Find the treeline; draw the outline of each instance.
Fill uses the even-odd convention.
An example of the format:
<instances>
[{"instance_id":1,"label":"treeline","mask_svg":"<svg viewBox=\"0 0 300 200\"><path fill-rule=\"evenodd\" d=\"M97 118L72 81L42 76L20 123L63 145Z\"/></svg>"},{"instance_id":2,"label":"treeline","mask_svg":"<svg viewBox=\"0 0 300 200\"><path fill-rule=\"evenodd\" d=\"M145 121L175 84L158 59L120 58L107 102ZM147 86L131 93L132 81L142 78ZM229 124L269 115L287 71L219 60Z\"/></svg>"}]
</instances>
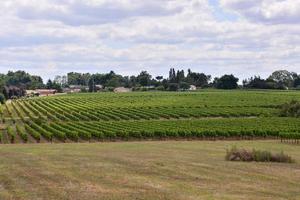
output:
<instances>
[{"instance_id":1,"label":"treeline","mask_svg":"<svg viewBox=\"0 0 300 200\"><path fill-rule=\"evenodd\" d=\"M268 89L281 89L296 88L300 88L300 74L298 74L294 72L290 72L286 70L280 70L272 73L267 79L263 79L258 76L255 76L250 78L243 81L243 87L246 88Z\"/></svg>"},{"instance_id":2,"label":"treeline","mask_svg":"<svg viewBox=\"0 0 300 200\"><path fill-rule=\"evenodd\" d=\"M30 75L30 74L23 71L18 71L14 72L10 71L6 74L0 74L0 102L3 103L5 99L9 99L13 97L20 97L25 95L26 90L32 90L45 87L44 86L43 80L40 76Z\"/></svg>"},{"instance_id":3,"label":"treeline","mask_svg":"<svg viewBox=\"0 0 300 200\"><path fill-rule=\"evenodd\" d=\"M63 85L78 85L89 86L90 91L93 91L95 85L101 85L105 88L125 87L143 90L154 88L158 90L175 91L189 89L192 84L198 88L236 89L238 88L259 89L279 89L300 88L300 75L294 72L290 72L286 70L279 70L272 73L267 79L263 79L258 76L256 76L243 80L243 85L238 85L239 79L233 75L226 75L212 79L211 75L207 75L203 73L193 72L189 69L186 74L183 70L176 70L171 67L168 77L158 76L154 77L146 71L142 71L138 76L124 76L116 74L112 71L106 74L95 74L71 72L63 79L59 78L59 80L66 80L60 84Z\"/></svg>"},{"instance_id":4,"label":"treeline","mask_svg":"<svg viewBox=\"0 0 300 200\"><path fill-rule=\"evenodd\" d=\"M142 71L139 75L135 76L124 76L116 74L112 71L106 74L85 74L73 72L67 74L67 85L81 85L88 86L90 92L95 91L95 86L100 85L107 89L119 87L133 88L135 90L150 90L173 91L186 90L190 89L191 85L195 86L195 88L205 88L214 87L222 89L234 89L238 87L238 79L232 75L225 75L220 78L215 78L213 82L211 80L211 75L207 75L203 73L194 72L189 69L186 74L183 70L176 70L172 67L169 72L169 76L165 78L162 76L158 76L154 77L146 71Z\"/></svg>"},{"instance_id":5,"label":"treeline","mask_svg":"<svg viewBox=\"0 0 300 200\"><path fill-rule=\"evenodd\" d=\"M119 87L133 88L135 90L152 90L150 89L173 91L182 90L186 90L190 88L190 85L194 85L197 87L209 87L209 83L211 79L211 75L206 75L203 73L199 73L193 72L189 69L187 75L183 70L179 70L176 72L174 68L170 68L169 77L165 78L162 76L158 76L154 77L146 71L142 71L139 75L135 76L124 76L116 74L112 71L107 74L94 74L89 76L88 74L84 74L68 73L68 84L79 84L86 81L90 92L94 91L94 85L101 85L105 88L109 89ZM74 77L80 77L75 79Z\"/></svg>"},{"instance_id":6,"label":"treeline","mask_svg":"<svg viewBox=\"0 0 300 200\"><path fill-rule=\"evenodd\" d=\"M73 86L82 87L82 91L87 92L93 92L97 91L97 86L101 86L102 89L109 91L117 87L122 87L131 88L136 91L154 90L167 91L182 91L190 89L201 88L234 89L240 88L253 89L277 89L300 88L300 74L283 70L273 72L267 79L263 79L257 76L244 80L242 85L238 85L239 79L233 75L226 75L212 79L211 75L191 71L190 69L186 72L183 70L177 70L170 68L168 77L158 76L154 77L146 71L142 71L138 76L123 76L112 71L108 73L95 73L97 74L70 72L66 75L61 76L57 76L52 80L48 80L46 84L45 84L40 76L31 75L23 71L18 71L14 72L10 71L6 74L0 74L0 101L3 102L7 99L24 96L26 90L43 89L55 89L59 92L62 92L64 88L68 88Z\"/></svg>"}]
</instances>

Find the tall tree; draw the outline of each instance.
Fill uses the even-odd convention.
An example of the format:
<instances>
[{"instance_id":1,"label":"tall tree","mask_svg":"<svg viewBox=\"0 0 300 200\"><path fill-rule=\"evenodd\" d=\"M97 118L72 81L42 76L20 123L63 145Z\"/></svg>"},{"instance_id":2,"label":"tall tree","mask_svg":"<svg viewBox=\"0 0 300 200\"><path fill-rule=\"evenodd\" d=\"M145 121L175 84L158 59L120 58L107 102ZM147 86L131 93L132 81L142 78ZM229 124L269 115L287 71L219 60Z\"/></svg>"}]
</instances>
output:
<instances>
[{"instance_id":1,"label":"tall tree","mask_svg":"<svg viewBox=\"0 0 300 200\"><path fill-rule=\"evenodd\" d=\"M173 68L171 68L169 72L169 82L171 83L175 83L176 81L176 76L175 69Z\"/></svg>"},{"instance_id":2,"label":"tall tree","mask_svg":"<svg viewBox=\"0 0 300 200\"><path fill-rule=\"evenodd\" d=\"M137 79L140 85L143 86L148 86L150 85L152 76L146 71L142 71L137 77Z\"/></svg>"},{"instance_id":3,"label":"tall tree","mask_svg":"<svg viewBox=\"0 0 300 200\"><path fill-rule=\"evenodd\" d=\"M190 70L188 72L187 78L186 78L188 83L189 83L198 87L204 87L208 86L209 83L211 79L211 76L209 75L207 75L203 73L199 73L193 72Z\"/></svg>"},{"instance_id":4,"label":"tall tree","mask_svg":"<svg viewBox=\"0 0 300 200\"><path fill-rule=\"evenodd\" d=\"M273 79L276 83L281 84L287 87L292 87L293 85L295 74L294 72L290 72L286 70L280 70L273 72L269 78L269 79Z\"/></svg>"},{"instance_id":5,"label":"tall tree","mask_svg":"<svg viewBox=\"0 0 300 200\"><path fill-rule=\"evenodd\" d=\"M238 87L238 83L239 79L235 77L231 74L232 75L225 75L220 78L215 78L214 82L214 86L219 89L236 89Z\"/></svg>"},{"instance_id":6,"label":"tall tree","mask_svg":"<svg viewBox=\"0 0 300 200\"><path fill-rule=\"evenodd\" d=\"M80 85L84 86L88 85L89 80L91 75L88 73L83 73L71 72L67 74L68 85Z\"/></svg>"}]
</instances>

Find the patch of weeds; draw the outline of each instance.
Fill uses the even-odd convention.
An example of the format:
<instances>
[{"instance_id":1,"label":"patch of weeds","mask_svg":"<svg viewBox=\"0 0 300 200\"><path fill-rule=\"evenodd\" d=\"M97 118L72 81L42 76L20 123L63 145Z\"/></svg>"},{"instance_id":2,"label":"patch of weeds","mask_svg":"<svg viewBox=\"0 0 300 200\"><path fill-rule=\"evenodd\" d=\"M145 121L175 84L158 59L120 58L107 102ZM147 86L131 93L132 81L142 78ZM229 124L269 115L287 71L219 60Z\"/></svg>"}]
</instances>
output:
<instances>
[{"instance_id":1,"label":"patch of weeds","mask_svg":"<svg viewBox=\"0 0 300 200\"><path fill-rule=\"evenodd\" d=\"M265 151L257 150L254 149L251 151L244 149L239 149L235 147L230 148L232 149L227 150L225 158L228 161L235 161L254 162L252 161L259 162L271 162L290 163L294 163L295 161L288 155L283 152L279 153L273 153L269 151Z\"/></svg>"}]
</instances>

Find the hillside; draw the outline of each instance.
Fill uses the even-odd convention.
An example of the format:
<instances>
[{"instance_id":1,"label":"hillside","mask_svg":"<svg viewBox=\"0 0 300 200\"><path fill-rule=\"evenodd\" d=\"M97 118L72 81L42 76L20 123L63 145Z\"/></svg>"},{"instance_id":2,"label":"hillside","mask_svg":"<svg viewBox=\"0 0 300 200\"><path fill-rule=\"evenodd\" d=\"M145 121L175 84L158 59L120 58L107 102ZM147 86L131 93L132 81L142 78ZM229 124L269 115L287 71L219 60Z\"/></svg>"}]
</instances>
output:
<instances>
[{"instance_id":1,"label":"hillside","mask_svg":"<svg viewBox=\"0 0 300 200\"><path fill-rule=\"evenodd\" d=\"M300 120L296 118L279 117L279 106L284 103L296 99L300 99L300 93L295 91L233 91L210 90L198 92L153 92L120 94L110 93L83 94L65 95L24 99L9 101L2 108L2 134L2 143L43 142L73 142L119 140L164 139L188 138L195 139L211 139L232 137L246 139L254 137L277 137L285 133L299 133Z\"/></svg>"}]
</instances>

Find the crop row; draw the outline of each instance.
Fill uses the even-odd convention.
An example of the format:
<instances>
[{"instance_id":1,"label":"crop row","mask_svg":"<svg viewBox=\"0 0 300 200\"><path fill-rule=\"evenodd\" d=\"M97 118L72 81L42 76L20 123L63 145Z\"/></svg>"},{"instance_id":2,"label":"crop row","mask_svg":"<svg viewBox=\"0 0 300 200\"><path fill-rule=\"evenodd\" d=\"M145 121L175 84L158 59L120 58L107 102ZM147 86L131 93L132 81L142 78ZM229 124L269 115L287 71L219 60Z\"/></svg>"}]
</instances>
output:
<instances>
[{"instance_id":1,"label":"crop row","mask_svg":"<svg viewBox=\"0 0 300 200\"><path fill-rule=\"evenodd\" d=\"M54 138L60 141L64 142L67 140L75 141L84 140L88 141L92 139L95 140L110 140L121 139L126 140L132 138L140 139L171 138L198 138L205 139L230 138L276 137L284 139L295 139L299 140L300 132L300 120L291 118L225 118L223 119L167 120L163 121L159 120L145 121L126 121L104 122L93 121L89 122L61 122L39 123L32 121L25 121L24 125L17 125L16 131L24 141L27 141L26 133L29 134L38 142L43 138L49 141L53 141ZM12 128L7 132L14 132ZM12 137L10 133L9 136Z\"/></svg>"},{"instance_id":2,"label":"crop row","mask_svg":"<svg viewBox=\"0 0 300 200\"><path fill-rule=\"evenodd\" d=\"M142 93L120 94L105 93L97 94L78 94L63 96L50 97L42 99L36 99L39 101L58 101L69 102L75 105L80 105L88 103L88 106L95 108L108 106L111 107L128 107L135 106L139 107L158 106L193 106L191 107L200 106L209 106L207 107L216 106L243 106L259 107L268 105L269 106L274 106L282 104L293 99L299 98L299 93L295 92L277 92L267 91L269 92L261 91L234 91L230 92L218 91L201 91L201 92L165 93L160 92L154 93Z\"/></svg>"},{"instance_id":3,"label":"crop row","mask_svg":"<svg viewBox=\"0 0 300 200\"><path fill-rule=\"evenodd\" d=\"M294 133L296 132L290 132L286 133L280 133L279 135L281 139L282 142L286 142L299 143L300 141L300 133L298 132Z\"/></svg>"},{"instance_id":4,"label":"crop row","mask_svg":"<svg viewBox=\"0 0 300 200\"><path fill-rule=\"evenodd\" d=\"M277 109L273 108L247 107L235 107L237 108L221 107L210 108L206 107L193 107L195 108L187 107L150 107L110 108L96 108L92 109L83 104L81 106L59 101L51 101L51 103L47 101L16 101L11 103L14 110L21 119L28 118L37 118L54 121L107 121L132 120L168 119L191 118L216 117L239 117L264 116L264 117L277 115Z\"/></svg>"}]
</instances>

